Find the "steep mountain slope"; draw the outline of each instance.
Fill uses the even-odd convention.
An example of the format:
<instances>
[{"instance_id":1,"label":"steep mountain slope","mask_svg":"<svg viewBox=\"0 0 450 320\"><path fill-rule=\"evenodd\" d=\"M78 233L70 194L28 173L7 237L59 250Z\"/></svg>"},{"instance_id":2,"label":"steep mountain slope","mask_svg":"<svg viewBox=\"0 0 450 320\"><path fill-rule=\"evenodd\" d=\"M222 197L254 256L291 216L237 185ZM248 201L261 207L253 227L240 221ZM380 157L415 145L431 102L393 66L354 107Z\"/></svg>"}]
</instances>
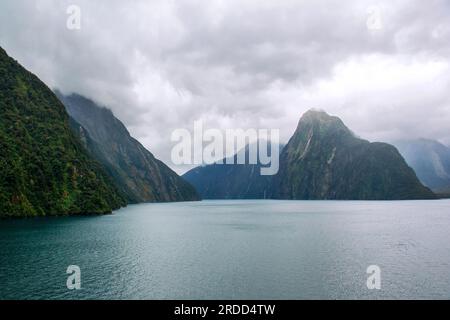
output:
<instances>
[{"instance_id":1,"label":"steep mountain slope","mask_svg":"<svg viewBox=\"0 0 450 320\"><path fill-rule=\"evenodd\" d=\"M203 199L262 199L267 198L271 188L272 176L264 176L259 173L262 167L260 163L256 164L225 164L227 159L223 159L219 164L215 164L197 167L184 174L183 177L195 187ZM249 145L239 152L245 153L246 159L249 159ZM234 155L232 163L237 163L238 154Z\"/></svg>"},{"instance_id":2,"label":"steep mountain slope","mask_svg":"<svg viewBox=\"0 0 450 320\"><path fill-rule=\"evenodd\" d=\"M324 112L311 110L303 115L293 136L281 154L279 174L276 178L272 195L276 198L287 199L356 199L365 200L422 199L435 198L434 194L420 183L412 169L407 164L395 147L385 143L372 143L355 137L339 118L330 116Z\"/></svg>"},{"instance_id":3,"label":"steep mountain slope","mask_svg":"<svg viewBox=\"0 0 450 320\"><path fill-rule=\"evenodd\" d=\"M131 136L126 128L113 114L110 110L98 106L94 102L79 95L73 94L69 96L65 96L58 92L56 93L65 106L70 116L82 126L74 125L73 130L82 136L88 136L92 141L86 145L92 156L100 162L107 170L114 180L117 186L126 196L128 201L132 203L145 202L188 201L199 200L197 192L190 184L180 177L162 162L158 160L136 140Z\"/></svg>"},{"instance_id":4,"label":"steep mountain slope","mask_svg":"<svg viewBox=\"0 0 450 320\"><path fill-rule=\"evenodd\" d=\"M450 148L442 144L437 141L425 139L416 139L418 140L398 141L394 143L407 162L415 171L422 183L436 192L450 192Z\"/></svg>"},{"instance_id":5,"label":"steep mountain slope","mask_svg":"<svg viewBox=\"0 0 450 320\"><path fill-rule=\"evenodd\" d=\"M26 70L0 48L0 217L17 217L32 216L107 213L126 204L125 199L113 185L109 178L98 163L92 159L72 132L69 126L69 118L63 106L50 89L34 75Z\"/></svg>"},{"instance_id":6,"label":"steep mountain slope","mask_svg":"<svg viewBox=\"0 0 450 320\"><path fill-rule=\"evenodd\" d=\"M243 165L214 165L194 168L183 176L192 183L206 199L238 199L261 198L286 199L341 199L364 200L425 199L432 199L436 197L430 190L422 185L411 168L407 164L395 147L385 143L373 143L357 138L343 123L339 118L330 116L324 112L311 110L303 115L294 134L287 145L283 148L280 157L280 170L276 176L259 176L259 166Z\"/></svg>"}]
</instances>

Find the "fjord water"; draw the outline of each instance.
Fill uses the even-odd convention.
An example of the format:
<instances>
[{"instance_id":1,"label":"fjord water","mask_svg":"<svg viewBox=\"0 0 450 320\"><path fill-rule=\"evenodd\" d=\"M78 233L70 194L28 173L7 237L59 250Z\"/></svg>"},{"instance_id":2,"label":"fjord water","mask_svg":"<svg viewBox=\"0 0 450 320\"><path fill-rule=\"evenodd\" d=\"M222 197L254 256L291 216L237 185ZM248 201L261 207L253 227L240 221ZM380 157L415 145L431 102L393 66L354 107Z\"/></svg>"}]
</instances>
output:
<instances>
[{"instance_id":1,"label":"fjord water","mask_svg":"<svg viewBox=\"0 0 450 320\"><path fill-rule=\"evenodd\" d=\"M0 299L305 299L322 298L327 299L450 298L450 200L422 201L371 202L357 201L213 201L133 205L107 216L54 218L0 221ZM66 286L66 270L69 265L78 265L81 269L81 290L69 291ZM370 265L378 265L381 269L381 290L368 290L366 268Z\"/></svg>"}]
</instances>

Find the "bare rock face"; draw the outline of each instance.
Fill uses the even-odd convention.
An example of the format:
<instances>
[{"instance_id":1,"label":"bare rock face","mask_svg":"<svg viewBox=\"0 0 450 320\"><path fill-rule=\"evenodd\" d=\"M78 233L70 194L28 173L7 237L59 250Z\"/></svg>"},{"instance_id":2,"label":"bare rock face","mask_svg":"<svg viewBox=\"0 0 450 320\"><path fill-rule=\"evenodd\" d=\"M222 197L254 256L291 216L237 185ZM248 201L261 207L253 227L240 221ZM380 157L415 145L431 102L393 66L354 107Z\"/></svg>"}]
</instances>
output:
<instances>
[{"instance_id":1,"label":"bare rock face","mask_svg":"<svg viewBox=\"0 0 450 320\"><path fill-rule=\"evenodd\" d=\"M304 114L300 120L296 131L281 154L279 175L275 179L272 197L286 199L348 199L371 200L416 199L426 199L436 197L431 191L422 185L411 168L407 164L395 147L389 144L377 142L373 143L357 138L344 124L341 120L322 111L310 110Z\"/></svg>"},{"instance_id":2,"label":"bare rock face","mask_svg":"<svg viewBox=\"0 0 450 320\"><path fill-rule=\"evenodd\" d=\"M83 136L89 136L91 141L87 147L91 155L104 166L116 185L130 203L151 202L189 201L199 200L199 196L194 188L162 162L156 158L136 140L132 137L121 121L117 119L109 109L99 106L92 101L76 94L65 96L58 92L56 93L65 106L73 121L73 131Z\"/></svg>"},{"instance_id":3,"label":"bare rock face","mask_svg":"<svg viewBox=\"0 0 450 320\"><path fill-rule=\"evenodd\" d=\"M432 199L436 196L420 183L414 172L407 164L395 147L385 143L373 143L357 138L344 124L340 119L321 111L310 110L304 114L300 120L296 131L286 146L282 149L280 157L280 170L276 176L259 176L256 165L213 165L195 168L183 176L193 184L205 198L214 199L316 199L381 200L406 199Z\"/></svg>"}]
</instances>

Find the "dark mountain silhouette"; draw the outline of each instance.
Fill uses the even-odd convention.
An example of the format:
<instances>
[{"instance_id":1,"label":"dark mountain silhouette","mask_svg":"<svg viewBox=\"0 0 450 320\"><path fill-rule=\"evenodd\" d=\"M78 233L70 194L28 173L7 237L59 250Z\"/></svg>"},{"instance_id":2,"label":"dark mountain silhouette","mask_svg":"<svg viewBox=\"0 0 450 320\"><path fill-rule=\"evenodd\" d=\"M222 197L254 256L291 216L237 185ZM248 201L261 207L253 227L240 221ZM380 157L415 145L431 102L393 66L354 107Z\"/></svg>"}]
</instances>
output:
<instances>
[{"instance_id":1,"label":"dark mountain silhouette","mask_svg":"<svg viewBox=\"0 0 450 320\"><path fill-rule=\"evenodd\" d=\"M280 170L276 176L260 176L257 167L249 165L215 165L196 168L185 174L185 178L198 188L200 193L207 198L225 199L257 198L292 199L392 200L403 199L432 199L436 197L429 189L421 184L415 173L407 164L396 148L389 144L376 142L372 143L358 138L348 129L340 119L321 111L310 110L303 115L294 134L282 151L280 157Z\"/></svg>"},{"instance_id":2,"label":"dark mountain silhouette","mask_svg":"<svg viewBox=\"0 0 450 320\"><path fill-rule=\"evenodd\" d=\"M99 106L89 99L76 94L65 96L57 91L57 95L66 107L69 114L74 120L73 131L81 136L89 137L90 143L86 145L92 156L104 166L120 190L125 194L128 201L132 203L147 202L188 201L199 200L197 192L190 184L180 177L161 161L157 159L135 139L131 135L121 121L117 119L109 109Z\"/></svg>"}]
</instances>

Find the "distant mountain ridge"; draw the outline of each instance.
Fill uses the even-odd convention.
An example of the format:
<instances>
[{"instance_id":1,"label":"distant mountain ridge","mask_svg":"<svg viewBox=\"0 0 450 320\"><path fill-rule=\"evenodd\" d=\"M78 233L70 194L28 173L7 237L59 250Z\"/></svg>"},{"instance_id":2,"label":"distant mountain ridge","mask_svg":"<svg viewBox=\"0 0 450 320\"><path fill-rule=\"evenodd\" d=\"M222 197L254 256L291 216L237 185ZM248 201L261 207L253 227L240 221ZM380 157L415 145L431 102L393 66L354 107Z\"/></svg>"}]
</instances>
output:
<instances>
[{"instance_id":1,"label":"distant mountain ridge","mask_svg":"<svg viewBox=\"0 0 450 320\"><path fill-rule=\"evenodd\" d=\"M8 56L6 52L0 48L0 199L0 217L19 217L109 213L114 210L126 205L126 200L97 161L91 158L80 142L70 129L69 117L60 101L47 86L34 75L26 70L16 61Z\"/></svg>"},{"instance_id":2,"label":"distant mountain ridge","mask_svg":"<svg viewBox=\"0 0 450 320\"><path fill-rule=\"evenodd\" d=\"M121 121L117 119L109 109L99 106L91 100L76 94L66 96L56 90L57 95L65 106L67 111L74 121L73 131L81 136L87 136L91 141L86 147L94 158L102 164L110 175L118 188L126 197L129 203L150 202L191 201L200 199L194 187L180 177L161 161L157 159L131 135Z\"/></svg>"},{"instance_id":3,"label":"distant mountain ridge","mask_svg":"<svg viewBox=\"0 0 450 320\"><path fill-rule=\"evenodd\" d=\"M234 164L227 164L226 158L219 162L224 164L215 164L197 167L184 174L183 177L195 187L203 199L265 199L270 195L272 178L271 176L265 176L260 174L262 166L258 160L258 164L236 164L238 155L242 153L245 154L245 159L249 159L249 144L244 149L239 151L236 155L232 156ZM277 150L281 150L284 146L279 146ZM255 143L257 149L258 143ZM269 146L268 150L271 150Z\"/></svg>"},{"instance_id":4,"label":"distant mountain ridge","mask_svg":"<svg viewBox=\"0 0 450 320\"><path fill-rule=\"evenodd\" d=\"M391 200L414 199L432 199L436 196L427 188L422 185L413 171L407 164L395 147L385 143L373 143L357 138L344 124L341 120L322 111L310 110L303 115L294 134L282 151L280 157L280 169L277 175L267 178L258 190L253 190L252 194L274 199L292 199L311 200L328 199L351 200ZM213 187L219 182L213 181L219 176L225 176L220 171L227 170L230 174L224 178L222 183L228 186L233 185L238 181L241 185L252 184L248 179L253 179L240 173L247 172L251 169L243 167L239 169L225 168L219 165L193 169L183 176L199 188L200 193L204 193L205 186L211 186L207 193L208 198L223 198L224 194L220 192L221 187ZM246 198L248 194L242 193L242 189L229 188L226 194L226 198ZM235 194L233 190L241 191Z\"/></svg>"},{"instance_id":5,"label":"distant mountain ridge","mask_svg":"<svg viewBox=\"0 0 450 320\"><path fill-rule=\"evenodd\" d=\"M129 203L200 200L193 184L206 199L314 199L375 200L431 199L436 197L418 178L435 190L446 192L449 185L450 169L449 148L437 142L424 140L399 144L399 148L416 174L407 164L396 148L386 143L373 143L357 138L340 119L324 112L311 110L303 115L293 136L280 154L280 170L276 176L260 176L261 165L213 165L195 168L184 175L185 180L156 158L129 134L128 130L108 109L100 107L91 100L75 94L68 96L57 93L58 97L34 75L26 70L0 48L0 187L0 217L18 217L109 213Z\"/></svg>"},{"instance_id":6,"label":"distant mountain ridge","mask_svg":"<svg viewBox=\"0 0 450 320\"><path fill-rule=\"evenodd\" d=\"M450 148L437 141L423 138L421 139L396 141L394 144L396 146L407 162L415 171L422 183L436 192L441 193L450 193Z\"/></svg>"}]
</instances>

